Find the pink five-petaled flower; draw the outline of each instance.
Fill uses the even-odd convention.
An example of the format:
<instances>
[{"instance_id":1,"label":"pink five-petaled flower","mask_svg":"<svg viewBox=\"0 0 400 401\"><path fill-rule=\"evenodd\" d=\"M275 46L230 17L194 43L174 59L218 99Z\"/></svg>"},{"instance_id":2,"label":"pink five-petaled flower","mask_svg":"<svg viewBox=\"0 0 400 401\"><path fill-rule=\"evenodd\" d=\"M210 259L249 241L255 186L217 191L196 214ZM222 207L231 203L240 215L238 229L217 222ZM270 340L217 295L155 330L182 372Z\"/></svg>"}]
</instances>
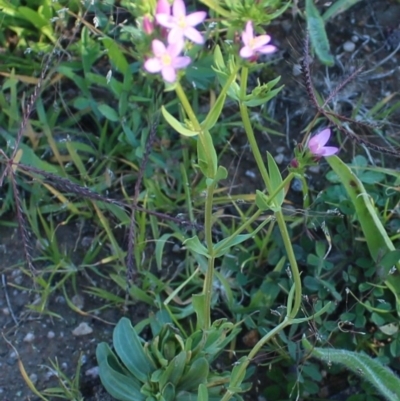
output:
<instances>
[{"instance_id":1,"label":"pink five-petaled flower","mask_svg":"<svg viewBox=\"0 0 400 401\"><path fill-rule=\"evenodd\" d=\"M336 147L325 146L329 139L331 135L331 131L328 127L311 138L308 143L308 148L313 155L319 157L326 156L324 157L330 156L336 154L340 149Z\"/></svg>"},{"instance_id":2,"label":"pink five-petaled flower","mask_svg":"<svg viewBox=\"0 0 400 401\"><path fill-rule=\"evenodd\" d=\"M204 44L204 39L200 32L194 28L197 25L204 21L206 17L206 12L201 11L186 15L186 9L184 0L174 0L172 7L172 15L169 15L164 12L161 13L157 12L155 17L159 25L170 29L168 36L168 43L174 43L179 40L181 40L185 37L197 44Z\"/></svg>"},{"instance_id":3,"label":"pink five-petaled flower","mask_svg":"<svg viewBox=\"0 0 400 401\"><path fill-rule=\"evenodd\" d=\"M254 35L253 25L251 21L248 21L245 29L242 34L242 40L244 44L240 51L240 56L243 58L250 58L256 55L256 53L261 53L266 54L273 53L276 49L276 47L272 45L268 45L271 39L270 35L260 35L256 37Z\"/></svg>"},{"instance_id":4,"label":"pink five-petaled flower","mask_svg":"<svg viewBox=\"0 0 400 401\"><path fill-rule=\"evenodd\" d=\"M179 56L183 49L185 43L181 40L170 44L166 47L161 41L154 39L152 42L152 49L155 57L147 59L144 64L144 68L151 73L156 73L160 72L164 80L169 83L175 82L176 78L176 70L187 67L191 61L190 57L184 56Z\"/></svg>"}]
</instances>

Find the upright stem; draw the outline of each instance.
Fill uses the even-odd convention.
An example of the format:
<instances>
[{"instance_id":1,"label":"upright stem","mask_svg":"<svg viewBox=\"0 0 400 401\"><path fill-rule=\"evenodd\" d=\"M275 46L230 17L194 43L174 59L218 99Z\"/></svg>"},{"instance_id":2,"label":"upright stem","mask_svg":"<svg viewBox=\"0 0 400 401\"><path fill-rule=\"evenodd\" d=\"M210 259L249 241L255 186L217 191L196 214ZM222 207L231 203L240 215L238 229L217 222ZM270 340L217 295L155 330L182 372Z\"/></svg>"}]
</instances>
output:
<instances>
[{"instance_id":1,"label":"upright stem","mask_svg":"<svg viewBox=\"0 0 400 401\"><path fill-rule=\"evenodd\" d=\"M213 207L214 193L216 185L215 181L213 181L207 185L205 204L204 229L205 233L205 240L209 256L208 259L208 263L203 286L204 304L204 308L203 312L204 318L204 327L201 328L205 330L210 329L211 323L211 303L213 284L215 259L214 254L214 247L212 237L213 214L212 211ZM201 141L205 150L207 147L201 126L193 110L181 85L178 83L176 87L176 92L186 113L189 118L194 129L199 132L199 141ZM206 153L209 157L209 152Z\"/></svg>"},{"instance_id":2,"label":"upright stem","mask_svg":"<svg viewBox=\"0 0 400 401\"><path fill-rule=\"evenodd\" d=\"M283 240L288 259L292 270L292 275L296 290L293 307L290 315L290 319L296 316L301 306L301 302L302 288L300 274L287 228L282 210L279 210L275 213L277 221ZM270 178L255 138L254 132L251 124L247 107L243 102L240 102L240 110L241 116L250 146L267 190L270 195L274 193L276 189L272 187ZM243 66L241 77L241 94L242 100L246 94L248 74L248 68Z\"/></svg>"}]
</instances>

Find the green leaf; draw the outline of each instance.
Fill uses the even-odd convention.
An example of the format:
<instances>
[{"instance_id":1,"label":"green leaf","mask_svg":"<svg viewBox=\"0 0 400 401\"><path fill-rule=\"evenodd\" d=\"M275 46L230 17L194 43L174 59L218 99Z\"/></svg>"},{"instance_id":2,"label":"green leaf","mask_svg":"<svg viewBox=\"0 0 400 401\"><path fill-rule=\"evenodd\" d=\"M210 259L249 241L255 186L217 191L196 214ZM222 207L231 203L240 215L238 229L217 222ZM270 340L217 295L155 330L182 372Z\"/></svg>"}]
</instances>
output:
<instances>
[{"instance_id":1,"label":"green leaf","mask_svg":"<svg viewBox=\"0 0 400 401\"><path fill-rule=\"evenodd\" d=\"M312 45L320 61L325 64L331 67L334 63L334 59L330 52L330 47L325 28L324 21L320 15L314 3L314 0L306 0L306 9L307 25Z\"/></svg>"},{"instance_id":2,"label":"green leaf","mask_svg":"<svg viewBox=\"0 0 400 401\"><path fill-rule=\"evenodd\" d=\"M383 256L396 250L378 216L369 196L363 185L357 177L343 161L336 156L325 158L339 178L346 190L354 206L371 255L375 262L379 264ZM389 274L391 267L391 262L382 267L383 271L381 274L385 279L385 285L392 291L396 298L396 305L398 314L400 314L400 274ZM400 270L400 263L395 263L397 270ZM398 254L394 254L396 258Z\"/></svg>"},{"instance_id":3,"label":"green leaf","mask_svg":"<svg viewBox=\"0 0 400 401\"><path fill-rule=\"evenodd\" d=\"M209 364L205 358L202 357L195 360L190 366L189 370L185 373L180 381L178 386L180 390L185 390L189 391L192 390L196 390L200 384L205 384L209 373Z\"/></svg>"},{"instance_id":4,"label":"green leaf","mask_svg":"<svg viewBox=\"0 0 400 401\"><path fill-rule=\"evenodd\" d=\"M198 329L202 329L205 327L205 323L208 315L208 312L205 307L205 295L203 294L194 294L192 297L192 304L196 314L197 318L197 323L196 328Z\"/></svg>"},{"instance_id":5,"label":"green leaf","mask_svg":"<svg viewBox=\"0 0 400 401\"><path fill-rule=\"evenodd\" d=\"M197 144L197 150L198 160L199 166L205 176L209 179L214 180L216 176L218 169L218 159L211 135L210 135L209 131L204 131L199 136Z\"/></svg>"},{"instance_id":6,"label":"green leaf","mask_svg":"<svg viewBox=\"0 0 400 401\"><path fill-rule=\"evenodd\" d=\"M164 370L159 382L160 388L162 388L168 383L172 383L175 388L182 377L185 368L188 355L185 351L182 351L170 361L166 369Z\"/></svg>"},{"instance_id":7,"label":"green leaf","mask_svg":"<svg viewBox=\"0 0 400 401\"><path fill-rule=\"evenodd\" d=\"M100 104L98 107L98 109L102 115L108 119L109 120L115 122L119 121L119 117L116 111L112 108L106 104Z\"/></svg>"},{"instance_id":8,"label":"green leaf","mask_svg":"<svg viewBox=\"0 0 400 401\"><path fill-rule=\"evenodd\" d=\"M198 388L198 401L208 401L208 392L207 388L205 384L200 384Z\"/></svg>"},{"instance_id":9,"label":"green leaf","mask_svg":"<svg viewBox=\"0 0 400 401\"><path fill-rule=\"evenodd\" d=\"M268 165L268 171L270 176L271 186L271 191L274 192L270 194L270 198L272 196L282 183L282 177L279 169L272 155L268 151L267 155ZM285 192L283 187L276 195L273 199L270 199L270 202L273 206L272 210L276 211L280 210L283 203L285 196Z\"/></svg>"},{"instance_id":10,"label":"green leaf","mask_svg":"<svg viewBox=\"0 0 400 401\"><path fill-rule=\"evenodd\" d=\"M161 109L163 116L168 123L174 130L182 135L189 137L196 136L200 133L199 132L189 129L184 126L173 116L168 112L164 106L162 106Z\"/></svg>"},{"instance_id":11,"label":"green leaf","mask_svg":"<svg viewBox=\"0 0 400 401\"><path fill-rule=\"evenodd\" d=\"M325 21L338 15L344 12L351 7L357 3L362 0L336 0L325 12L322 17Z\"/></svg>"},{"instance_id":12,"label":"green leaf","mask_svg":"<svg viewBox=\"0 0 400 401\"><path fill-rule=\"evenodd\" d=\"M193 252L208 257L210 257L209 253L206 247L202 244L197 236L195 236L185 240L183 243L187 248Z\"/></svg>"},{"instance_id":13,"label":"green leaf","mask_svg":"<svg viewBox=\"0 0 400 401\"><path fill-rule=\"evenodd\" d=\"M119 364L119 362L109 347L106 343L101 343L97 346L96 355L99 366L99 373L102 384L110 395L120 401L145 401L145 396L140 391L141 385L134 377L130 377L123 373L123 369Z\"/></svg>"},{"instance_id":14,"label":"green leaf","mask_svg":"<svg viewBox=\"0 0 400 401\"><path fill-rule=\"evenodd\" d=\"M400 379L390 369L383 365L376 359L371 358L367 355L355 352L339 349L330 348L326 349L322 348L314 348L306 338L303 338L302 342L304 347L312 356L329 363L337 363L342 365L373 385L380 394L390 401L400 401Z\"/></svg>"},{"instance_id":15,"label":"green leaf","mask_svg":"<svg viewBox=\"0 0 400 401\"><path fill-rule=\"evenodd\" d=\"M230 88L236 77L237 72L235 68L231 73L224 85L216 101L213 105L208 114L206 118L201 124L203 131L209 131L216 123L223 109L225 102L226 96Z\"/></svg>"},{"instance_id":16,"label":"green leaf","mask_svg":"<svg viewBox=\"0 0 400 401\"><path fill-rule=\"evenodd\" d=\"M109 59L112 63L118 70L120 72L124 75L129 72L129 65L125 57L118 44L114 40L109 37L103 37L102 40L105 47L108 51L108 55Z\"/></svg>"},{"instance_id":17,"label":"green leaf","mask_svg":"<svg viewBox=\"0 0 400 401\"><path fill-rule=\"evenodd\" d=\"M118 323L113 332L113 344L117 354L129 371L138 379L142 382L146 382L151 374L156 368L151 360L147 356L143 348L140 338L127 318L122 318Z\"/></svg>"},{"instance_id":18,"label":"green leaf","mask_svg":"<svg viewBox=\"0 0 400 401\"><path fill-rule=\"evenodd\" d=\"M258 84L252 91L251 94L245 96L243 102L246 106L251 107L255 107L263 104L278 94L284 86L284 85L276 89L272 90L272 89L279 81L281 77L279 76L271 81L267 83L262 85Z\"/></svg>"}]
</instances>

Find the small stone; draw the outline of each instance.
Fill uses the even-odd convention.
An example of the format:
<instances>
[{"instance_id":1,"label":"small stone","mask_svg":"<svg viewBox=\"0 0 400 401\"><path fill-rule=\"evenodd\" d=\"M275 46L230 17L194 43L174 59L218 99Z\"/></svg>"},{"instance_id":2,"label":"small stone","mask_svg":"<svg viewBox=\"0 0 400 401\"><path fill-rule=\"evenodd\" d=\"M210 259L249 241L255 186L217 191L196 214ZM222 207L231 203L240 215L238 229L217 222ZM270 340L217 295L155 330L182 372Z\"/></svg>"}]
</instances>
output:
<instances>
[{"instance_id":1,"label":"small stone","mask_svg":"<svg viewBox=\"0 0 400 401\"><path fill-rule=\"evenodd\" d=\"M284 158L284 157L283 153L279 153L281 154L276 155L274 158L277 164L281 164L283 162Z\"/></svg>"},{"instance_id":2,"label":"small stone","mask_svg":"<svg viewBox=\"0 0 400 401\"><path fill-rule=\"evenodd\" d=\"M85 376L88 376L94 379L96 379L99 375L99 368L100 367L96 366L85 371Z\"/></svg>"},{"instance_id":3,"label":"small stone","mask_svg":"<svg viewBox=\"0 0 400 401\"><path fill-rule=\"evenodd\" d=\"M35 384L37 383L38 379L38 378L37 374L33 373L29 376L29 377L32 383Z\"/></svg>"},{"instance_id":4,"label":"small stone","mask_svg":"<svg viewBox=\"0 0 400 401\"><path fill-rule=\"evenodd\" d=\"M309 168L309 172L316 174L318 174L320 171L320 166L318 165L314 165L316 166L310 166Z\"/></svg>"},{"instance_id":5,"label":"small stone","mask_svg":"<svg viewBox=\"0 0 400 401\"><path fill-rule=\"evenodd\" d=\"M6 307L4 308L2 308L2 313L5 315L10 315L10 310Z\"/></svg>"},{"instance_id":6,"label":"small stone","mask_svg":"<svg viewBox=\"0 0 400 401\"><path fill-rule=\"evenodd\" d=\"M25 342L31 343L35 338L35 335L34 334L30 332L31 333L27 333L23 340Z\"/></svg>"},{"instance_id":7,"label":"small stone","mask_svg":"<svg viewBox=\"0 0 400 401\"><path fill-rule=\"evenodd\" d=\"M79 309L82 310L84 306L84 300L83 296L77 294L73 296L71 300L74 305Z\"/></svg>"},{"instance_id":8,"label":"small stone","mask_svg":"<svg viewBox=\"0 0 400 401\"><path fill-rule=\"evenodd\" d=\"M246 170L245 173L246 176L254 179L256 178L256 174L252 171L250 170Z\"/></svg>"},{"instance_id":9,"label":"small stone","mask_svg":"<svg viewBox=\"0 0 400 401\"><path fill-rule=\"evenodd\" d=\"M301 192L302 190L302 183L299 179L295 178L292 182L291 187L293 190L293 191L297 192Z\"/></svg>"},{"instance_id":10,"label":"small stone","mask_svg":"<svg viewBox=\"0 0 400 401\"><path fill-rule=\"evenodd\" d=\"M300 64L294 64L292 70L292 72L295 77L300 75L302 72L302 68Z\"/></svg>"},{"instance_id":11,"label":"small stone","mask_svg":"<svg viewBox=\"0 0 400 401\"><path fill-rule=\"evenodd\" d=\"M343 45L343 47L344 51L349 52L350 52L350 53L354 51L356 46L354 42L350 41L346 41Z\"/></svg>"},{"instance_id":12,"label":"small stone","mask_svg":"<svg viewBox=\"0 0 400 401\"><path fill-rule=\"evenodd\" d=\"M82 336L90 334L94 331L93 330L87 323L83 322L82 321L72 332L72 334L75 336Z\"/></svg>"},{"instance_id":13,"label":"small stone","mask_svg":"<svg viewBox=\"0 0 400 401\"><path fill-rule=\"evenodd\" d=\"M55 337L55 333L53 331L49 331L47 334L47 338L50 339L54 338Z\"/></svg>"}]
</instances>

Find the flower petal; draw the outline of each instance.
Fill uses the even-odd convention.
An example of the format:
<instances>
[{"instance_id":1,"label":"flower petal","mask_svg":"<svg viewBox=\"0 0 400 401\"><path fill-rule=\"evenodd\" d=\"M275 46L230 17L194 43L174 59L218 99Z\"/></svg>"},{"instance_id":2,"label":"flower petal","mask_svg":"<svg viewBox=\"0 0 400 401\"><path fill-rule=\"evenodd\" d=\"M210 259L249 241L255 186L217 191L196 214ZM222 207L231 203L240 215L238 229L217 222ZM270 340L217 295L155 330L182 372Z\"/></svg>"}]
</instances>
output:
<instances>
[{"instance_id":1,"label":"flower petal","mask_svg":"<svg viewBox=\"0 0 400 401\"><path fill-rule=\"evenodd\" d=\"M250 21L248 21L246 25L245 29L242 34L242 40L245 45L248 45L253 38L254 37L253 30L252 22Z\"/></svg>"},{"instance_id":2,"label":"flower petal","mask_svg":"<svg viewBox=\"0 0 400 401\"><path fill-rule=\"evenodd\" d=\"M165 81L171 83L175 82L176 78L176 73L175 69L171 66L164 66L161 71L162 76Z\"/></svg>"},{"instance_id":3,"label":"flower petal","mask_svg":"<svg viewBox=\"0 0 400 401\"><path fill-rule=\"evenodd\" d=\"M270 42L271 38L269 35L261 35L255 38L254 37L253 43L253 47L258 49Z\"/></svg>"},{"instance_id":4,"label":"flower petal","mask_svg":"<svg viewBox=\"0 0 400 401\"><path fill-rule=\"evenodd\" d=\"M153 52L156 57L160 57L166 53L166 51L167 51L165 46L164 43L157 39L154 39L152 42L152 48Z\"/></svg>"},{"instance_id":5,"label":"flower petal","mask_svg":"<svg viewBox=\"0 0 400 401\"><path fill-rule=\"evenodd\" d=\"M314 142L318 143L319 147L323 147L328 141L331 135L331 131L330 128L326 128L317 134L312 138L310 139L310 143L314 143Z\"/></svg>"},{"instance_id":6,"label":"flower petal","mask_svg":"<svg viewBox=\"0 0 400 401\"><path fill-rule=\"evenodd\" d=\"M278 49L275 46L271 45L266 45L259 49L256 50L259 52L265 54L269 54L274 52Z\"/></svg>"},{"instance_id":7,"label":"flower petal","mask_svg":"<svg viewBox=\"0 0 400 401\"><path fill-rule=\"evenodd\" d=\"M172 15L175 17L185 17L186 15L186 9L185 4L183 0L174 0L174 2L172 8Z\"/></svg>"},{"instance_id":8,"label":"flower petal","mask_svg":"<svg viewBox=\"0 0 400 401\"><path fill-rule=\"evenodd\" d=\"M168 43L171 44L184 42L184 32L179 28L176 27L172 28L168 35Z\"/></svg>"},{"instance_id":9,"label":"flower petal","mask_svg":"<svg viewBox=\"0 0 400 401\"><path fill-rule=\"evenodd\" d=\"M187 27L183 32L184 36L191 40L193 42L197 44L202 44L204 43L204 39L200 32L194 28L192 27Z\"/></svg>"},{"instance_id":10,"label":"flower petal","mask_svg":"<svg viewBox=\"0 0 400 401\"><path fill-rule=\"evenodd\" d=\"M162 26L167 28L171 28L175 26L175 24L171 20L171 16L166 14L157 14L156 13L155 18L158 24Z\"/></svg>"},{"instance_id":11,"label":"flower petal","mask_svg":"<svg viewBox=\"0 0 400 401\"><path fill-rule=\"evenodd\" d=\"M171 7L168 1L169 0L158 0L156 7L156 14L165 14L170 15L170 11Z\"/></svg>"},{"instance_id":12,"label":"flower petal","mask_svg":"<svg viewBox=\"0 0 400 401\"><path fill-rule=\"evenodd\" d=\"M180 56L182 57L177 57L174 59L173 60L172 64L175 69L179 69L186 68L191 62L191 58L187 56Z\"/></svg>"},{"instance_id":13,"label":"flower petal","mask_svg":"<svg viewBox=\"0 0 400 401\"><path fill-rule=\"evenodd\" d=\"M179 39L171 43L170 41L169 43L166 51L172 59L176 58L182 51L184 47L184 42L182 38L180 37Z\"/></svg>"},{"instance_id":14,"label":"flower petal","mask_svg":"<svg viewBox=\"0 0 400 401\"><path fill-rule=\"evenodd\" d=\"M157 58L150 58L144 62L144 69L149 72L152 73L157 73L161 71L162 67L162 65L159 59Z\"/></svg>"},{"instance_id":15,"label":"flower petal","mask_svg":"<svg viewBox=\"0 0 400 401\"><path fill-rule=\"evenodd\" d=\"M240 56L243 58L249 58L253 56L254 54L254 53L253 49L248 46L245 46L241 48L240 52Z\"/></svg>"},{"instance_id":16,"label":"flower petal","mask_svg":"<svg viewBox=\"0 0 400 401\"><path fill-rule=\"evenodd\" d=\"M191 26L193 27L203 22L206 18L207 13L203 11L198 11L200 12L195 12L186 16L186 23Z\"/></svg>"},{"instance_id":17,"label":"flower petal","mask_svg":"<svg viewBox=\"0 0 400 401\"><path fill-rule=\"evenodd\" d=\"M339 152L339 148L335 147L323 147L321 150L320 154L323 156L328 157L326 156L331 156Z\"/></svg>"}]
</instances>

